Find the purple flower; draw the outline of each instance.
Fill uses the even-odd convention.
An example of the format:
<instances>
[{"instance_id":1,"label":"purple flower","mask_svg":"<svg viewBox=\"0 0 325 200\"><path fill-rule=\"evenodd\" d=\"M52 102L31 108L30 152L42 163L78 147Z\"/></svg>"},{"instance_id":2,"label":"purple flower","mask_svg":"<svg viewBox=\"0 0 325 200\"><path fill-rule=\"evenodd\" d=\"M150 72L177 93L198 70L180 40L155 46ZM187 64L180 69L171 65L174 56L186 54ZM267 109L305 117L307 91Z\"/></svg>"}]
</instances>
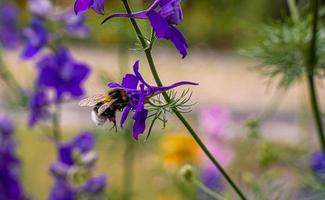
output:
<instances>
[{"instance_id":1,"label":"purple flower","mask_svg":"<svg viewBox=\"0 0 325 200\"><path fill-rule=\"evenodd\" d=\"M38 17L45 18L54 11L53 6L51 2L52 1L46 0L29 0L28 3L29 9L32 14Z\"/></svg>"},{"instance_id":2,"label":"purple flower","mask_svg":"<svg viewBox=\"0 0 325 200\"><path fill-rule=\"evenodd\" d=\"M12 135L14 131L14 125L15 127L13 120L11 118L7 117L1 117L0 120L0 129L1 137L3 137L7 138L7 137Z\"/></svg>"},{"instance_id":3,"label":"purple flower","mask_svg":"<svg viewBox=\"0 0 325 200\"><path fill-rule=\"evenodd\" d=\"M7 49L13 49L17 47L19 43L20 39L20 35L17 26L18 15L19 11L17 7L11 4L1 4L0 7L0 44L6 48Z\"/></svg>"},{"instance_id":4,"label":"purple flower","mask_svg":"<svg viewBox=\"0 0 325 200\"><path fill-rule=\"evenodd\" d=\"M310 160L310 164L311 168L315 174L317 178L318 178L323 182L325 182L325 157L324 153L320 151L317 151L313 153Z\"/></svg>"},{"instance_id":5,"label":"purple flower","mask_svg":"<svg viewBox=\"0 0 325 200\"><path fill-rule=\"evenodd\" d=\"M205 186L214 191L219 192L224 189L222 183L222 177L218 171L217 171L213 165L209 166L204 166L201 172L201 180L204 185ZM200 190L199 192L201 197L206 200L211 200L215 198L209 197L211 196L205 193L205 192Z\"/></svg>"},{"instance_id":6,"label":"purple flower","mask_svg":"<svg viewBox=\"0 0 325 200\"><path fill-rule=\"evenodd\" d=\"M70 166L75 164L74 155L73 156L74 151L78 151L82 154L86 154L92 150L94 148L95 144L95 139L91 133L87 132L83 133L82 133L75 138L71 141L65 143L61 143L59 147L58 159L60 162Z\"/></svg>"},{"instance_id":7,"label":"purple flower","mask_svg":"<svg viewBox=\"0 0 325 200\"><path fill-rule=\"evenodd\" d=\"M49 38L47 29L44 26L42 21L36 18L32 20L30 27L24 30L24 35L26 38L26 46L24 50L21 55L22 59L29 59L31 58L39 52L48 42Z\"/></svg>"},{"instance_id":8,"label":"purple flower","mask_svg":"<svg viewBox=\"0 0 325 200\"><path fill-rule=\"evenodd\" d=\"M64 94L69 94L73 97L79 97L83 95L84 91L81 86L84 80L86 79L90 72L88 65L81 63L75 61L71 56L67 48L61 47L53 54L49 54L43 57L38 63L39 72L38 79L38 84L41 86L47 87L55 89L57 102L61 100Z\"/></svg>"},{"instance_id":9,"label":"purple flower","mask_svg":"<svg viewBox=\"0 0 325 200\"><path fill-rule=\"evenodd\" d=\"M66 182L62 180L57 180L54 185L50 193L49 200L75 200L76 198L76 193L72 187Z\"/></svg>"},{"instance_id":10,"label":"purple flower","mask_svg":"<svg viewBox=\"0 0 325 200\"><path fill-rule=\"evenodd\" d=\"M90 179L80 187L81 191L88 193L92 193L97 194L102 193L105 189L105 187L107 183L107 176L105 175L99 175L101 176L94 177Z\"/></svg>"},{"instance_id":11,"label":"purple flower","mask_svg":"<svg viewBox=\"0 0 325 200\"><path fill-rule=\"evenodd\" d=\"M95 140L94 135L88 132L85 132L80 134L76 137L70 141L64 143L60 143L58 147L58 158L56 162L51 164L50 171L54 178L55 179L55 183L51 191L49 199L54 200L64 200L75 199L76 196L84 195L93 196L100 195L104 190L106 186L107 182L107 178L105 175L101 175L94 177L89 176L91 173L95 163L96 159L95 153L93 149L95 145ZM78 176L78 182L74 182L74 179L70 179L73 177Z\"/></svg>"},{"instance_id":12,"label":"purple flower","mask_svg":"<svg viewBox=\"0 0 325 200\"><path fill-rule=\"evenodd\" d=\"M182 10L180 4L180 0L156 0L151 7L146 10L130 14L124 13L119 13L113 14L107 17L102 23L103 23L112 18L117 17L125 17L139 19L147 19L150 23L158 38L161 38L172 41L175 46L179 52L182 56L182 58L186 57L188 45L183 35L175 26L179 24L183 18ZM161 8L157 10L158 6Z\"/></svg>"},{"instance_id":13,"label":"purple flower","mask_svg":"<svg viewBox=\"0 0 325 200\"><path fill-rule=\"evenodd\" d=\"M74 10L77 15L78 13L86 10L91 8L92 9L99 14L104 14L104 0L77 0L75 1Z\"/></svg>"},{"instance_id":14,"label":"purple flower","mask_svg":"<svg viewBox=\"0 0 325 200\"><path fill-rule=\"evenodd\" d=\"M20 162L15 153L15 146L16 148L15 142L13 138L14 127L14 123L11 118L3 116L0 119L0 199L7 200L22 200L26 199L23 190L22 186L20 182L19 174L20 168Z\"/></svg>"},{"instance_id":15,"label":"purple flower","mask_svg":"<svg viewBox=\"0 0 325 200\"><path fill-rule=\"evenodd\" d=\"M120 123L122 128L130 112L130 111L134 111L133 120L134 120L133 131L133 137L137 140L139 135L143 133L145 129L146 125L145 126L146 119L148 115L148 110L144 108L145 101L149 98L168 90L172 89L179 86L188 84L189 85L197 85L197 83L189 82L186 81L178 82L166 87L162 87L152 86L147 83L139 72L139 61L136 61L133 67L134 74L126 74L123 79L121 84L115 83L110 83L107 85L111 88L116 88L123 89L126 93L129 100L128 103L124 109L121 119Z\"/></svg>"},{"instance_id":16,"label":"purple flower","mask_svg":"<svg viewBox=\"0 0 325 200\"><path fill-rule=\"evenodd\" d=\"M85 22L86 18L84 14L75 15L73 12L74 11L68 11L62 15L61 19L64 24L69 35L79 37L84 37L88 35L89 33L89 29L85 24Z\"/></svg>"},{"instance_id":17,"label":"purple flower","mask_svg":"<svg viewBox=\"0 0 325 200\"><path fill-rule=\"evenodd\" d=\"M35 93L30 96L29 101L29 110L30 110L28 122L29 126L31 127L33 126L41 120L42 120L46 119L49 115L49 114L47 110L47 106L49 105L49 101L46 92L43 90L37 90Z\"/></svg>"}]
</instances>

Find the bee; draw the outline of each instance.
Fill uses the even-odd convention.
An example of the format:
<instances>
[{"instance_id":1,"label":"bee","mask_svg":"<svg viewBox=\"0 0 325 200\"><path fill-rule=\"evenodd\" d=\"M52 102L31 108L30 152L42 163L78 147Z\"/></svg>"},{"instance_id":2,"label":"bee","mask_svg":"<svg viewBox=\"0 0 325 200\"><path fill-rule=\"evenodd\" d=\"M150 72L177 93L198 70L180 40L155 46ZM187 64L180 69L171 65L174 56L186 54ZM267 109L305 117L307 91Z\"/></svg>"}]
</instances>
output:
<instances>
[{"instance_id":1,"label":"bee","mask_svg":"<svg viewBox=\"0 0 325 200\"><path fill-rule=\"evenodd\" d=\"M113 89L104 94L99 94L88 97L84 99L79 102L79 106L84 106L93 107L93 109L91 113L91 117L95 124L98 125L104 125L107 120L114 123L113 129L115 127L116 129L116 112L118 111L122 111L127 104L129 99L126 94L125 90L121 89Z\"/></svg>"}]
</instances>

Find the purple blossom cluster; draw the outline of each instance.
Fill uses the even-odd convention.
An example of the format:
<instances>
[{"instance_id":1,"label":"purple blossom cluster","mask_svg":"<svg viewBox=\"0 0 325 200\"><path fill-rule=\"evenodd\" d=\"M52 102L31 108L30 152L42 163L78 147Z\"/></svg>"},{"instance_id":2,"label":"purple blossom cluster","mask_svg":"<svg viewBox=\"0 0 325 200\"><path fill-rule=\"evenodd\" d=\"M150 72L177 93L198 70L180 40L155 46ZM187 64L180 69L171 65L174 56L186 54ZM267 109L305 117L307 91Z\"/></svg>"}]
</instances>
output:
<instances>
[{"instance_id":1,"label":"purple blossom cluster","mask_svg":"<svg viewBox=\"0 0 325 200\"><path fill-rule=\"evenodd\" d=\"M20 163L19 159L16 154L16 143L13 137L15 127L14 123L12 119L6 116L1 116L0 119L0 200L26 200L27 198L24 192L22 185L20 181Z\"/></svg>"},{"instance_id":2,"label":"purple blossom cluster","mask_svg":"<svg viewBox=\"0 0 325 200\"><path fill-rule=\"evenodd\" d=\"M92 176L97 158L97 153L93 150L95 145L95 139L92 133L85 132L80 134L70 141L58 144L58 156L57 161L51 164L50 171L55 181L49 197L50 200L73 200L78 198L91 199L96 199L103 194L107 183L107 179L106 175L102 174L98 176Z\"/></svg>"},{"instance_id":3,"label":"purple blossom cluster","mask_svg":"<svg viewBox=\"0 0 325 200\"><path fill-rule=\"evenodd\" d=\"M25 39L25 47L21 55L22 59L26 60L37 57L36 65L37 75L35 82L35 91L30 95L29 102L30 111L29 120L29 125L33 126L38 122L51 116L48 108L50 105L60 103L66 98L80 98L84 93L82 86L83 83L90 73L90 69L87 64L77 61L72 57L68 48L59 43L65 37L84 37L89 33L89 29L85 24L85 15L80 15L76 16L72 9L65 11L56 11L49 0L29 0L29 10L32 15L32 19L29 26L22 31ZM51 32L51 27L47 27L48 24L58 24L61 30L55 30ZM54 92L56 96L50 100L49 93ZM43 53L44 48L51 51L48 53Z\"/></svg>"}]
</instances>

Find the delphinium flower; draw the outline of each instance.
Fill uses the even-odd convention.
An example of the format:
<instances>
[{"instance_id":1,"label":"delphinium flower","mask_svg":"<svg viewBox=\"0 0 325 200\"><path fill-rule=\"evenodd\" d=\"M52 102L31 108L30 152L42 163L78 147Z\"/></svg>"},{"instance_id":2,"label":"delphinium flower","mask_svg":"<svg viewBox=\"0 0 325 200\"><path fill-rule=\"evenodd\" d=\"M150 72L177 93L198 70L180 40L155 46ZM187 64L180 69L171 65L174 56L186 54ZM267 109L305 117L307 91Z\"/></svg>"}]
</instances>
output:
<instances>
[{"instance_id":1,"label":"delphinium flower","mask_svg":"<svg viewBox=\"0 0 325 200\"><path fill-rule=\"evenodd\" d=\"M103 23L112 18L117 17L124 17L138 19L145 19L149 21L155 33L157 38L161 38L172 41L175 46L179 52L182 56L184 58L187 54L188 45L183 35L175 26L179 24L183 20L183 15L180 3L180 0L156 0L151 7L146 10L130 14L126 13L119 13L113 14L107 17L103 22Z\"/></svg>"},{"instance_id":2,"label":"delphinium flower","mask_svg":"<svg viewBox=\"0 0 325 200\"><path fill-rule=\"evenodd\" d=\"M76 97L77 98L83 95L84 91L81 86L84 81L90 73L90 69L87 64L81 63L76 61L72 58L68 49L64 47L59 47L55 52L44 56L37 64L39 72L38 77L38 85L40 86L54 89L56 93L56 100L59 101L62 99L64 94L68 94L72 97Z\"/></svg>"},{"instance_id":3,"label":"delphinium flower","mask_svg":"<svg viewBox=\"0 0 325 200\"><path fill-rule=\"evenodd\" d=\"M75 1L74 10L77 15L80 12L90 9L92 9L99 14L104 14L104 0L77 0Z\"/></svg>"},{"instance_id":4,"label":"delphinium flower","mask_svg":"<svg viewBox=\"0 0 325 200\"><path fill-rule=\"evenodd\" d=\"M24 59L29 59L38 53L45 47L51 45L52 49L62 38L66 36L79 37L85 37L89 33L89 29L85 24L85 17L83 14L76 16L74 15L72 10L62 12L55 9L50 1L46 0L28 0L29 10L32 15L32 20L30 26L26 28L23 32L26 42L25 48L23 52L21 57ZM49 32L45 25L46 23L55 24L53 27L66 28L61 30L55 30L55 32Z\"/></svg>"},{"instance_id":5,"label":"delphinium flower","mask_svg":"<svg viewBox=\"0 0 325 200\"><path fill-rule=\"evenodd\" d=\"M64 10L56 9L49 0L29 0L28 3L30 12L32 16L31 25L23 31L26 41L26 45L21 56L24 59L30 59L37 55L36 63L37 69L37 77L34 84L36 88L34 94L31 94L29 99L30 105L29 125L33 126L42 120L49 119L49 117L55 117L56 112L49 112L52 105L62 103L64 97L70 98L65 100L76 99L83 95L84 91L82 87L83 83L90 73L90 69L88 65L77 61L71 56L69 50L61 45L61 43L65 37L83 37L87 35L89 30L85 25L85 15L81 15L75 16L72 10ZM56 30L48 29L47 24L51 24ZM55 91L55 99L48 93ZM43 53L46 49L49 53Z\"/></svg>"},{"instance_id":6,"label":"delphinium flower","mask_svg":"<svg viewBox=\"0 0 325 200\"><path fill-rule=\"evenodd\" d=\"M23 200L27 199L24 193L22 185L20 181L20 162L15 152L16 145L15 141L13 137L14 131L14 123L12 119L6 116L0 116L0 200Z\"/></svg>"},{"instance_id":7,"label":"delphinium flower","mask_svg":"<svg viewBox=\"0 0 325 200\"><path fill-rule=\"evenodd\" d=\"M325 182L325 156L323 152L321 151L317 151L313 153L310 160L310 164L311 168L315 174L315 175L321 182Z\"/></svg>"},{"instance_id":8,"label":"delphinium flower","mask_svg":"<svg viewBox=\"0 0 325 200\"><path fill-rule=\"evenodd\" d=\"M59 18L59 20L61 20L65 27L69 36L78 37L82 38L88 35L90 31L88 27L85 24L86 16L83 14L75 15L73 11L71 10L69 10L61 15Z\"/></svg>"},{"instance_id":9,"label":"delphinium flower","mask_svg":"<svg viewBox=\"0 0 325 200\"><path fill-rule=\"evenodd\" d=\"M18 15L19 11L17 7L15 5L8 3L0 3L0 45L7 49L13 49L17 47L19 43L20 39L19 29L17 27Z\"/></svg>"},{"instance_id":10,"label":"delphinium flower","mask_svg":"<svg viewBox=\"0 0 325 200\"><path fill-rule=\"evenodd\" d=\"M44 90L40 89L38 89L38 90L31 94L30 93L29 102L29 109L30 111L28 120L28 124L31 128L41 120L44 120L48 118L49 117L48 106L50 102L49 101L47 94Z\"/></svg>"},{"instance_id":11,"label":"delphinium flower","mask_svg":"<svg viewBox=\"0 0 325 200\"><path fill-rule=\"evenodd\" d=\"M45 28L43 20L38 19L34 18L31 23L29 27L25 29L23 33L26 39L26 46L21 55L22 59L29 59L36 55L40 50L48 44L49 38L49 34L47 29Z\"/></svg>"},{"instance_id":12,"label":"delphinium flower","mask_svg":"<svg viewBox=\"0 0 325 200\"><path fill-rule=\"evenodd\" d=\"M96 152L94 151L95 141L94 135L88 132L85 132L80 134L70 141L58 144L58 160L50 165L50 171L55 181L49 197L50 200L73 200L78 198L93 199L98 199L103 193L107 183L107 179L106 175L102 174L98 176L93 176L93 172L97 158Z\"/></svg>"},{"instance_id":13,"label":"delphinium flower","mask_svg":"<svg viewBox=\"0 0 325 200\"><path fill-rule=\"evenodd\" d=\"M148 116L148 110L144 107L147 100L154 96L182 85L198 85L196 83L185 81L178 82L173 84L169 86L161 86L163 87L152 86L144 80L142 76L139 72L139 61L136 61L133 67L134 74L126 74L123 79L121 84L112 82L108 84L109 88L114 89L107 94L103 95L97 95L93 97L84 99L80 103L81 106L94 106L95 120L98 125L104 124L107 119L115 123L115 110L123 110L122 116L120 122L121 127L122 127L128 116L131 111L134 112L133 117L134 122L133 127L133 137L137 140L140 134L144 133L146 126L146 120Z\"/></svg>"}]
</instances>

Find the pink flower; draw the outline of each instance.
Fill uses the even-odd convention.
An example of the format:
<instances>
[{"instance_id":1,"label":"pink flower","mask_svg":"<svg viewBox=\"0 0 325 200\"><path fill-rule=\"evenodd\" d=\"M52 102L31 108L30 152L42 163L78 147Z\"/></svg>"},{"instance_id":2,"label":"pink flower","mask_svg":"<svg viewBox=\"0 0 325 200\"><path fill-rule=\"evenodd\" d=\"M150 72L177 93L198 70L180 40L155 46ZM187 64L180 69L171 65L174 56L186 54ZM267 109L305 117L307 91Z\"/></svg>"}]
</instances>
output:
<instances>
[{"instance_id":1,"label":"pink flower","mask_svg":"<svg viewBox=\"0 0 325 200\"><path fill-rule=\"evenodd\" d=\"M224 109L218 106L214 105L208 105L201 108L199 114L199 124L201 131L205 134L207 134L207 137L211 138L215 138L219 140L229 140L230 136L227 132L227 127L229 126L230 122L230 113L228 112Z\"/></svg>"}]
</instances>

